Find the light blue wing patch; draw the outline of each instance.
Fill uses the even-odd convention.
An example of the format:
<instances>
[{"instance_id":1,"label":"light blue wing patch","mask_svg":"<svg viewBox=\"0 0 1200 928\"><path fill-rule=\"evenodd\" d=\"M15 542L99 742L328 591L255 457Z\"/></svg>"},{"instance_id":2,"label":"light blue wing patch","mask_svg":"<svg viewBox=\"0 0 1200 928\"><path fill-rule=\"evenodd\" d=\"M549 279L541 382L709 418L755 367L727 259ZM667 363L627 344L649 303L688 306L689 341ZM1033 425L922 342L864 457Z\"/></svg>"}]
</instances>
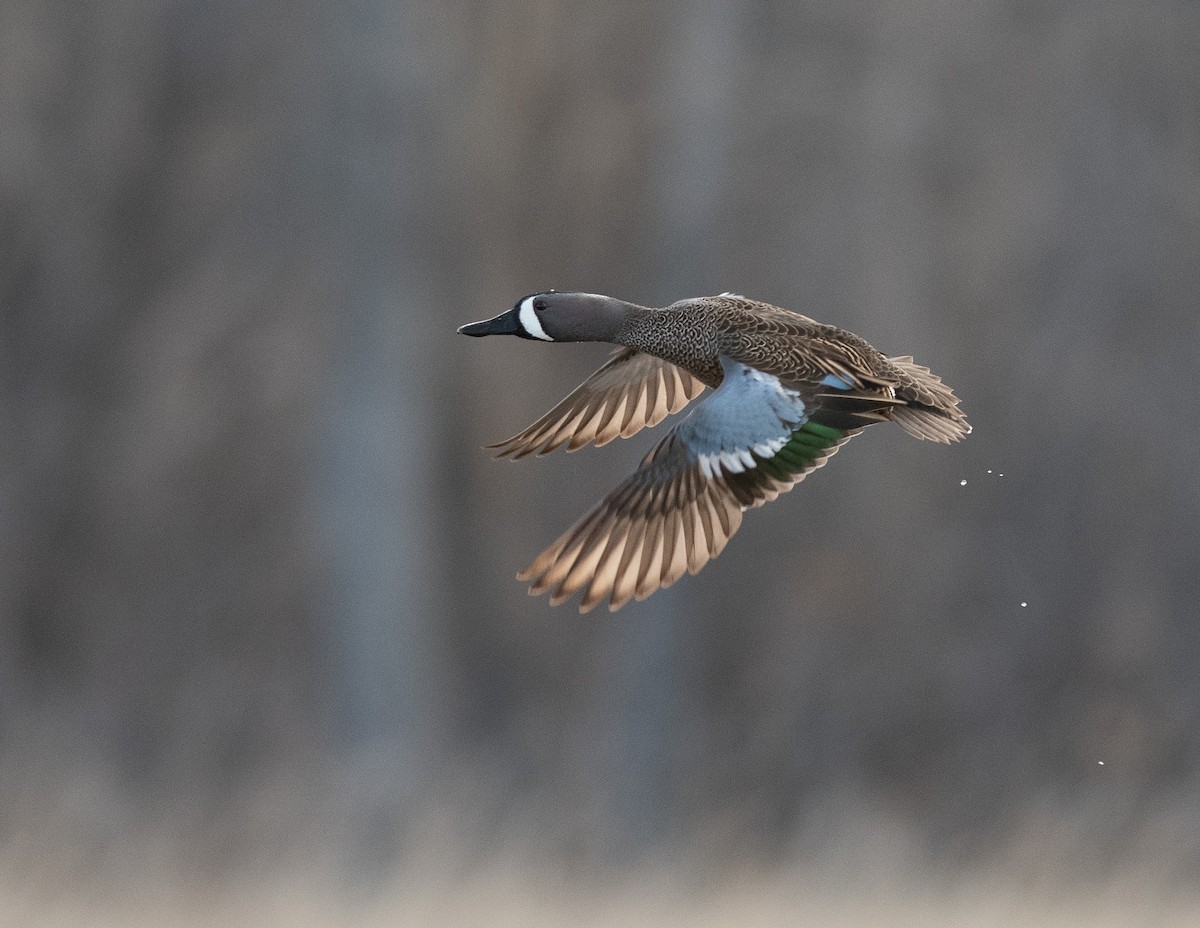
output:
<instances>
[{"instance_id":1,"label":"light blue wing patch","mask_svg":"<svg viewBox=\"0 0 1200 928\"><path fill-rule=\"evenodd\" d=\"M853 381L847 376L830 373L825 375L818 383L834 389L843 390L847 390L852 389L855 385Z\"/></svg>"},{"instance_id":2,"label":"light blue wing patch","mask_svg":"<svg viewBox=\"0 0 1200 928\"><path fill-rule=\"evenodd\" d=\"M758 465L754 457L770 458L791 439L793 432L807 421L805 407L798 392L783 387L778 378L721 356L724 378L719 388L697 407L675 430L676 436L697 459L706 477L720 476L721 472L738 473Z\"/></svg>"}]
</instances>

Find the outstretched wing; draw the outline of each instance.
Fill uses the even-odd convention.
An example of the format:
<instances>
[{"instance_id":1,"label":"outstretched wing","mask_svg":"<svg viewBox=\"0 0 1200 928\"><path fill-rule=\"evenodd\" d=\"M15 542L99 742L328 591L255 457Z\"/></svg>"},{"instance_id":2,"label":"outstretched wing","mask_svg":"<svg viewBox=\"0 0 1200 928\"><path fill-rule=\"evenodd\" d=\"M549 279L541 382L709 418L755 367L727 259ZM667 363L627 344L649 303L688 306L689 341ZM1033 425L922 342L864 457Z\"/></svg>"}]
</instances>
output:
<instances>
[{"instance_id":1,"label":"outstretched wing","mask_svg":"<svg viewBox=\"0 0 1200 928\"><path fill-rule=\"evenodd\" d=\"M783 386L777 378L723 358L725 378L721 386L683 421L644 459L639 469L520 573L517 579L530 582L530 595L551 591L551 602L556 605L586 586L579 610L585 613L607 596L611 612L674 582L686 572L695 573L719 554L740 526L743 511L775 499L820 466L860 428L840 429L821 424L817 398L804 396Z\"/></svg>"},{"instance_id":2,"label":"outstretched wing","mask_svg":"<svg viewBox=\"0 0 1200 928\"><path fill-rule=\"evenodd\" d=\"M568 451L575 451L592 441L598 448L619 436L627 438L644 428L656 425L668 415L678 411L704 390L704 384L685 371L668 362L631 348L617 349L607 362L546 414L521 432L489 447L497 450L497 456L518 459L531 453L546 454L565 444Z\"/></svg>"}]
</instances>

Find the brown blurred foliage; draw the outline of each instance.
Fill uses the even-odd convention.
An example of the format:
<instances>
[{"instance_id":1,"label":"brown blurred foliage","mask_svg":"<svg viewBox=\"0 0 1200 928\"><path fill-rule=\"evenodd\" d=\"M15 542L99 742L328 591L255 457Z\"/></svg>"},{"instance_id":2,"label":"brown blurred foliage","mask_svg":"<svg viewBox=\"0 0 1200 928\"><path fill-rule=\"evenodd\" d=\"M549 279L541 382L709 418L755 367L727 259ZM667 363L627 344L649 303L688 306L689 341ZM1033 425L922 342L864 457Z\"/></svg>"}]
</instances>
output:
<instances>
[{"instance_id":1,"label":"brown blurred foliage","mask_svg":"<svg viewBox=\"0 0 1200 928\"><path fill-rule=\"evenodd\" d=\"M665 850L716 864L844 855L896 826L936 868L1000 861L1082 877L1137 858L1171 881L1200 866L1199 434L1187 395L1200 369L1200 8L1186 0L1119 3L838 0L680 4L546 2L14 2L0 8L0 822L10 853L90 866L145 833L200 873L285 852L369 875L435 840L483 857L514 847L570 867L625 863ZM788 497L749 517L731 548L704 573L616 616L576 614L527 597L511 575L632 467L655 437L511 466L478 447L525 426L601 362L603 348L459 339L453 329L550 287L604 292L651 305L729 289L799 310L929 364L962 395L976 433L953 449L915 443L895 429L874 429Z\"/></svg>"}]
</instances>

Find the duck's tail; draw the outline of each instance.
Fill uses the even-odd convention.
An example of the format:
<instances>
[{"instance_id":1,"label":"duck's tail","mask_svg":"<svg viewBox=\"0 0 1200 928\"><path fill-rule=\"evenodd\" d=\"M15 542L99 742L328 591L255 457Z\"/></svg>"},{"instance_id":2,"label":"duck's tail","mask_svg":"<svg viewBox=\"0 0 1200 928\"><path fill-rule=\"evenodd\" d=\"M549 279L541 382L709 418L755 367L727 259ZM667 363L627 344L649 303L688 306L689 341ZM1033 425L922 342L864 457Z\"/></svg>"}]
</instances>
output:
<instances>
[{"instance_id":1,"label":"duck's tail","mask_svg":"<svg viewBox=\"0 0 1200 928\"><path fill-rule=\"evenodd\" d=\"M905 400L906 404L893 407L890 411L890 418L910 434L919 439L947 443L959 441L971 432L971 427L959 406L960 402L952 390L926 367L914 363L911 356L888 358L898 374L896 389L896 398Z\"/></svg>"}]
</instances>

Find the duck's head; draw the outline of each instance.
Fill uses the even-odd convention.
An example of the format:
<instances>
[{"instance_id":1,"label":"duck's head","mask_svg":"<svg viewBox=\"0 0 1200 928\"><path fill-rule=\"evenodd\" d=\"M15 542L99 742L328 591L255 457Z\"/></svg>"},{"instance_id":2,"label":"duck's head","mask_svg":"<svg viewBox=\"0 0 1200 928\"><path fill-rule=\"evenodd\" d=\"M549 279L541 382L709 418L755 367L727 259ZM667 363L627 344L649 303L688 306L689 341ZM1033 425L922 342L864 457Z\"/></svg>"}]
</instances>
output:
<instances>
[{"instance_id":1,"label":"duck's head","mask_svg":"<svg viewBox=\"0 0 1200 928\"><path fill-rule=\"evenodd\" d=\"M458 333L479 337L488 335L509 334L524 338L548 341L610 341L618 332L632 306L619 300L598 294L549 291L526 296L517 301L513 308L491 319L458 327Z\"/></svg>"}]
</instances>

